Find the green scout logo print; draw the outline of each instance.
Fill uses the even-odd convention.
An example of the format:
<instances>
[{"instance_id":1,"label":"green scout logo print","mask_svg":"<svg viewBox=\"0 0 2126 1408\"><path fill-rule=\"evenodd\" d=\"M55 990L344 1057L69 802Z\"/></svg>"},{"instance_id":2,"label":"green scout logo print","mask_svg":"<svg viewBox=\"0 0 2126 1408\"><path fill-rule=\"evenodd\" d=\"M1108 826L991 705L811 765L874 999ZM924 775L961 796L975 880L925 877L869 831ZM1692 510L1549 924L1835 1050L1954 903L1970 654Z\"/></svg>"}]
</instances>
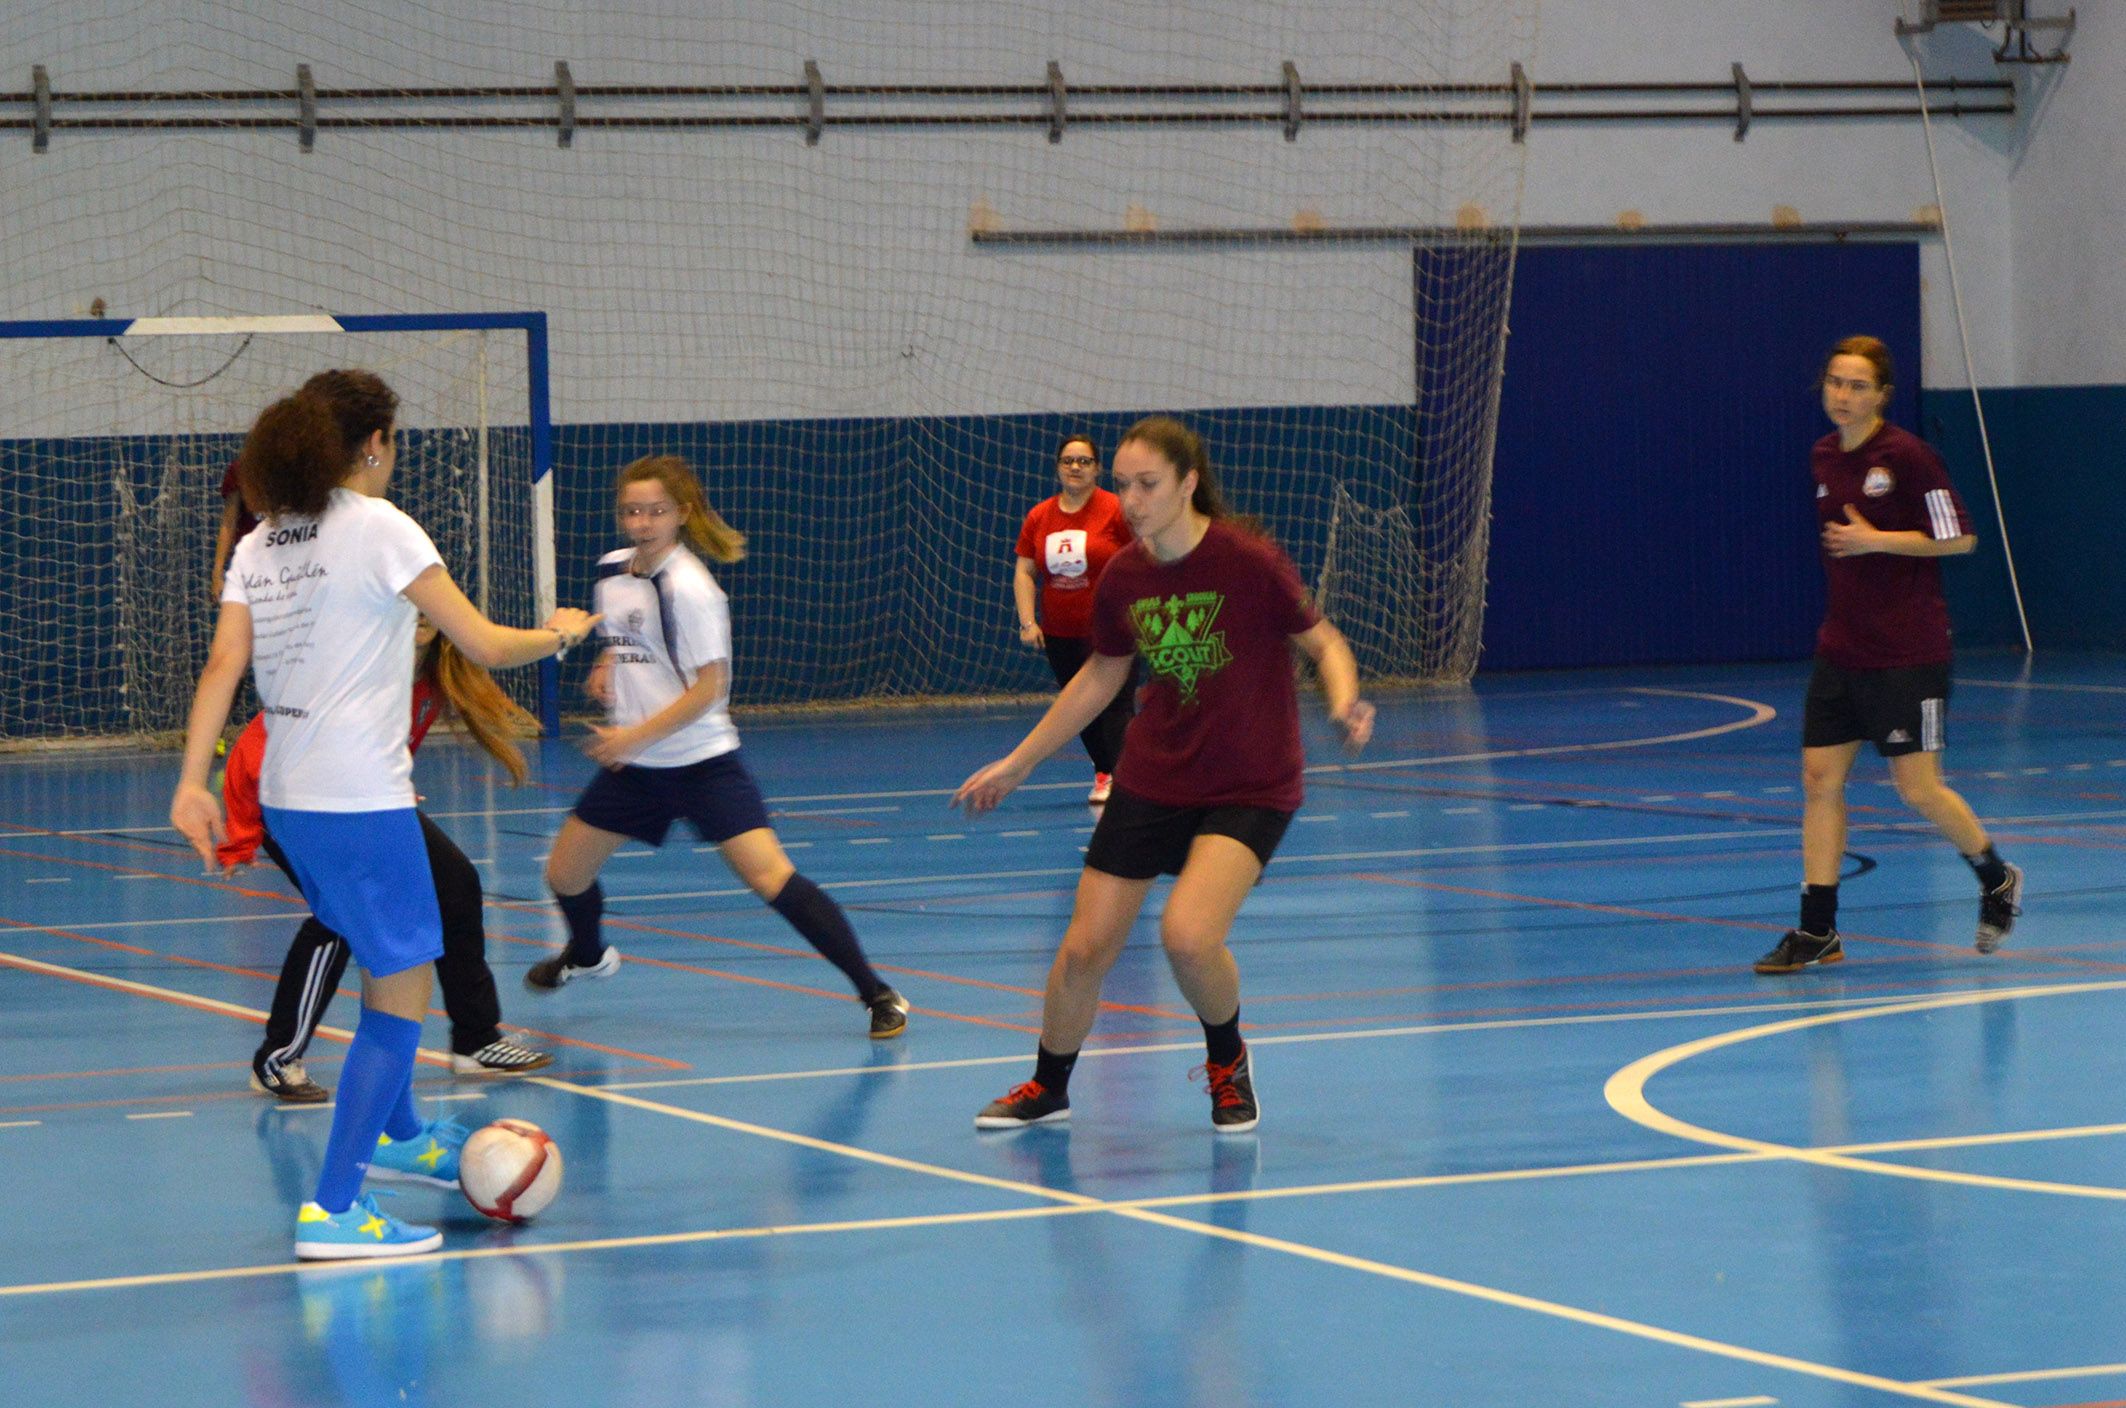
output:
<instances>
[{"instance_id":1,"label":"green scout logo print","mask_svg":"<svg viewBox=\"0 0 2126 1408\"><path fill-rule=\"evenodd\" d=\"M1155 674L1175 681L1183 704L1193 701L1198 681L1222 669L1232 658L1225 644L1225 633L1210 630L1224 605L1222 593L1199 591L1180 596L1141 599L1130 607L1139 650Z\"/></svg>"}]
</instances>

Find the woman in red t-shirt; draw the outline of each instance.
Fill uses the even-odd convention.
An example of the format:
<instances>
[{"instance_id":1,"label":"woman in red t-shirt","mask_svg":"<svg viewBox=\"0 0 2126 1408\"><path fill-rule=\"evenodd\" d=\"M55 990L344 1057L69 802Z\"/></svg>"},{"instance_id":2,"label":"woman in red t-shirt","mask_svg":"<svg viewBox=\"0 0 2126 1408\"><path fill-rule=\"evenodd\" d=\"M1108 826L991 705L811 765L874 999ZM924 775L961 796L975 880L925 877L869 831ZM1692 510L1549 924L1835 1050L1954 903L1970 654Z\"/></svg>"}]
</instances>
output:
<instances>
[{"instance_id":1,"label":"woman in red t-shirt","mask_svg":"<svg viewBox=\"0 0 2126 1408\"><path fill-rule=\"evenodd\" d=\"M1998 855L1989 835L1966 801L1944 782L1940 761L1951 678L1951 636L1938 559L1972 552L1977 537L1937 452L1918 437L1884 421L1894 376L1889 349L1875 337L1855 335L1833 346L1820 375L1823 409L1835 429L1815 444L1811 461L1829 595L1802 717L1803 875L1799 922L1753 965L1759 974L1786 974L1844 959L1835 924L1847 825L1846 785L1864 741L1886 759L1900 798L1954 844L1977 876L1981 894L1974 947L1983 954L1996 951L2019 915L2024 872Z\"/></svg>"},{"instance_id":2,"label":"woman in red t-shirt","mask_svg":"<svg viewBox=\"0 0 2126 1408\"><path fill-rule=\"evenodd\" d=\"M1095 585L1109 560L1133 541L1116 495L1098 487L1099 451L1091 436L1079 434L1064 439L1056 460L1060 491L1029 511L1019 536L1013 586L1022 642L1044 649L1059 687L1067 684L1089 658L1092 603ZM1134 711L1134 691L1123 687L1080 734L1096 774L1088 802L1106 803L1125 732Z\"/></svg>"},{"instance_id":3,"label":"woman in red t-shirt","mask_svg":"<svg viewBox=\"0 0 2126 1408\"><path fill-rule=\"evenodd\" d=\"M977 1128L1000 1129L1068 1119L1068 1077L1096 1016L1103 978L1119 956L1155 876L1178 876L1161 919L1161 938L1176 980L1204 1026L1213 1127L1224 1134L1251 1131L1260 1118L1248 1050L1239 1033L1239 977L1226 934L1302 800L1302 754L1291 652L1294 643L1315 662L1330 715L1354 750L1370 738L1374 709L1359 698L1356 663L1344 638L1312 606L1289 559L1249 523L1229 518L1200 438L1174 419L1152 416L1131 428L1116 451L1112 474L1136 542L1113 559L1094 594L1091 657L1017 749L969 776L953 797L971 813L987 812L1110 701L1142 654L1152 674L1120 759L1112 794L1088 846L1071 920L1048 977L1035 1075L980 1111Z\"/></svg>"}]
</instances>

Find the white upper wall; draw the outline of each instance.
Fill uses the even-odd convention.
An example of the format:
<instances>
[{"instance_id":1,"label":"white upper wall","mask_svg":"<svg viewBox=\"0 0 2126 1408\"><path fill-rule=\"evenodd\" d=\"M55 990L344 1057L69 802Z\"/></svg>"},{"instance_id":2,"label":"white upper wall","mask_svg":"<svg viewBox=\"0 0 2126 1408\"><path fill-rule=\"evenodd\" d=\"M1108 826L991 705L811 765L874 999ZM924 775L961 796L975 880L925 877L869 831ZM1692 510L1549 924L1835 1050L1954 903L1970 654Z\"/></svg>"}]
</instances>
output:
<instances>
[{"instance_id":1,"label":"white upper wall","mask_svg":"<svg viewBox=\"0 0 2126 1408\"><path fill-rule=\"evenodd\" d=\"M555 418L574 422L1404 400L1415 375L1408 254L1392 246L1003 251L973 247L966 226L977 204L1007 227L1283 225L1307 211L1332 224L1450 221L1465 203L1509 211L1524 157L1527 223L1766 221L1782 205L1810 220L1904 220L1935 200L1921 128L1914 120L1758 124L1741 144L1724 124L1538 124L1519 150L1500 128L1312 127L1288 144L1275 127L1077 127L1052 146L1041 128L830 130L816 147L792 129L583 133L564 151L550 131L325 131L307 154L289 132L57 133L42 156L19 131L0 139L0 317L70 317L100 296L114 315L545 308L554 322ZM1527 0L1319 0L1295 6L1212 0L1148 7L1135 0L849 0L842 4L628 0L589 7L479 0L352 0L330 7L150 0L85 12L77 0L15 0L0 36L0 84L25 90L31 64L47 64L58 89L290 86L303 61L323 86L543 85L563 58L578 82L794 83L812 57L830 82L1038 82L1052 58L1072 81L1272 81L1288 57L1306 80L1500 79L1518 58L1537 81L1725 80L1737 60L1757 79L1907 79L1895 0L1550 0L1534 33ZM2119 287L2079 288L2080 265L2120 227L2121 184L2087 175L2119 166L2119 20L2085 14L2075 60L2031 119L1940 119L1934 128L1980 382L2126 379L2117 338ZM1964 381L1940 242L1925 246L1926 384ZM1930 73L1996 77L1981 35L1959 28L1921 47ZM2019 349L2018 326L2044 329L2044 346Z\"/></svg>"},{"instance_id":2,"label":"white upper wall","mask_svg":"<svg viewBox=\"0 0 2126 1408\"><path fill-rule=\"evenodd\" d=\"M2073 60L2026 75L2030 138L2010 180L2010 195L2016 264L2017 385L2126 384L2126 279L2120 271L2126 252L2126 18L2117 4L2081 3L2069 49ZM2036 9L2063 13L2066 0L2042 0Z\"/></svg>"}]
</instances>

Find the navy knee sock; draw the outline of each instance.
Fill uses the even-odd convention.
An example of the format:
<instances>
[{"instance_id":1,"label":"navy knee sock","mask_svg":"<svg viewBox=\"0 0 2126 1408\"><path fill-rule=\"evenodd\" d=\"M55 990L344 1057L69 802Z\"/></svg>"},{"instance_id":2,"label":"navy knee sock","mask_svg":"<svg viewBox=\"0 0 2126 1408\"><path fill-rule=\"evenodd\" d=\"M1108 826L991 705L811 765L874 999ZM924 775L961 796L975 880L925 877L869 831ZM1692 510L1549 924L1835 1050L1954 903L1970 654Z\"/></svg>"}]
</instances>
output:
<instances>
[{"instance_id":1,"label":"navy knee sock","mask_svg":"<svg viewBox=\"0 0 2126 1408\"><path fill-rule=\"evenodd\" d=\"M422 1026L417 1022L364 1007L339 1079L333 1120L314 1200L329 1213L345 1212L359 1193L378 1139L395 1114L411 1111L411 1079Z\"/></svg>"},{"instance_id":2,"label":"navy knee sock","mask_svg":"<svg viewBox=\"0 0 2126 1408\"><path fill-rule=\"evenodd\" d=\"M885 985L871 967L840 905L801 873L792 875L770 906L852 982L860 998L868 1002Z\"/></svg>"},{"instance_id":3,"label":"navy knee sock","mask_svg":"<svg viewBox=\"0 0 2126 1408\"><path fill-rule=\"evenodd\" d=\"M588 888L574 895L554 895L569 930L570 936L565 960L574 967L587 967L599 962L605 947L601 935L601 921L604 905L602 886L595 879Z\"/></svg>"}]
</instances>

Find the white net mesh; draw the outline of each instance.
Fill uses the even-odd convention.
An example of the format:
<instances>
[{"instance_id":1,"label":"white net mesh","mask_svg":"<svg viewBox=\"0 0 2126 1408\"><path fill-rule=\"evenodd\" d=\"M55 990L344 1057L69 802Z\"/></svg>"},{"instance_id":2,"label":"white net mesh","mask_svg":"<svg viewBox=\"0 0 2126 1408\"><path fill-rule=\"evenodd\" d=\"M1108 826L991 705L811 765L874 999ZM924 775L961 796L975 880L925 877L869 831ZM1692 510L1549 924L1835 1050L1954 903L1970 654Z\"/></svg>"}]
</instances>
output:
<instances>
[{"instance_id":1,"label":"white net mesh","mask_svg":"<svg viewBox=\"0 0 2126 1408\"><path fill-rule=\"evenodd\" d=\"M1521 168L1501 87L1534 44L1536 0L1338 0L1284 7L1220 0L1150 8L1125 0L1054 6L952 0L765 3L712 19L682 0L545 8L454 0L233 12L154 0L92 15L65 0L20 0L0 36L0 74L49 71L54 125L41 155L17 131L0 208L0 317L69 317L100 296L115 316L539 308L551 315L561 600L583 604L596 551L611 545L610 472L638 454L675 450L703 466L712 502L753 540L751 557L726 572L737 632L734 690L740 703L1048 689L1046 666L1018 643L1008 583L1019 520L1050 491L1057 437L1090 428L1106 447L1140 413L1177 412L1204 432L1236 508L1262 517L1329 599L1371 675L1462 677L1473 666L1481 607L1492 415ZM322 91L313 150L293 129L101 130L62 125L96 115L297 120L297 101L83 104L70 93L292 90L301 63ZM1017 231L1446 229L1426 239L990 245L970 237L974 225ZM442 98L420 89L554 87L556 59L569 61L580 126L561 146L553 95ZM601 84L780 85L765 95L614 96ZM1099 93L1100 85L1259 85L1261 93ZM818 143L805 141L807 59L826 85ZM1061 140L1048 141L1050 61L1069 85ZM1285 63L1306 86L1295 140L1283 132ZM1362 85L1485 84L1487 92L1335 93ZM704 116L758 124L667 128L597 123ZM333 125L437 118L545 126ZM926 94L853 94L852 85L922 85Z\"/></svg>"},{"instance_id":2,"label":"white net mesh","mask_svg":"<svg viewBox=\"0 0 2126 1408\"><path fill-rule=\"evenodd\" d=\"M533 618L531 464L523 336L482 330L437 333L220 335L204 337L49 337L0 339L0 477L0 736L15 741L167 735L180 731L213 625L220 585L210 580L225 474L257 412L313 369L353 364L378 369L402 396L400 454L390 496L427 528L456 580L500 619L523 623ZM537 677L519 671L504 681L528 708L537 704Z\"/></svg>"}]
</instances>

